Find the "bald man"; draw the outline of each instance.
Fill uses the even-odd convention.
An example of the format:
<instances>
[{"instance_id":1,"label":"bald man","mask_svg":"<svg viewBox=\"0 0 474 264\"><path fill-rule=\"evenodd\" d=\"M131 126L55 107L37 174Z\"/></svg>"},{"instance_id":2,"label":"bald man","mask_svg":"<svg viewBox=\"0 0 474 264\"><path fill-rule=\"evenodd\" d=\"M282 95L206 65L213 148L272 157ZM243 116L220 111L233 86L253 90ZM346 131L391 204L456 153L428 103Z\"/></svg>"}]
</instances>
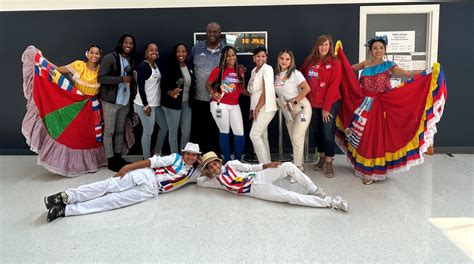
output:
<instances>
[{"instance_id":1,"label":"bald man","mask_svg":"<svg viewBox=\"0 0 474 264\"><path fill-rule=\"evenodd\" d=\"M203 151L207 152L219 145L218 138L219 132L210 111L210 102L211 98L209 92L206 88L206 83L211 72L214 67L218 66L222 50L226 44L221 39L221 28L219 24L215 22L210 22L206 27L206 40L196 43L192 48L189 59L194 68L194 72L196 79L196 92L192 107L192 119L191 140L198 143ZM202 129L204 127L209 129Z\"/></svg>"}]
</instances>

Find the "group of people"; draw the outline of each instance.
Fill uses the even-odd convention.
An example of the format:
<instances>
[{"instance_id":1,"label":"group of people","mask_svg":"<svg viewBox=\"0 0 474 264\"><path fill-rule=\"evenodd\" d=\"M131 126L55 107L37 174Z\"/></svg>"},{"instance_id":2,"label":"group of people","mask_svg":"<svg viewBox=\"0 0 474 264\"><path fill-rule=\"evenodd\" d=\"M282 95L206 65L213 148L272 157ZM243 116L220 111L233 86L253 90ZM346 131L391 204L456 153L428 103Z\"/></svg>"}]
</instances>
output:
<instances>
[{"instance_id":1,"label":"group of people","mask_svg":"<svg viewBox=\"0 0 474 264\"><path fill-rule=\"evenodd\" d=\"M159 194L172 191L192 182L196 182L199 187L218 188L223 189L238 195L243 195L271 201L314 207L339 209L345 212L349 210L347 202L339 196L331 197L313 183L310 178L299 170L291 163L284 163L272 162L258 165L244 164L237 160L230 161L225 164L212 150L201 157L199 145L189 142L182 150L182 154L176 153L166 156L154 156L148 159L125 165L111 178L73 188L51 195L44 197L44 202L47 209L47 221L49 222L61 217L95 213L124 207L154 198ZM287 190L274 184L278 180L287 176L291 177L307 189L307 195Z\"/></svg>"},{"instance_id":2,"label":"group of people","mask_svg":"<svg viewBox=\"0 0 474 264\"><path fill-rule=\"evenodd\" d=\"M442 71L426 71L413 78L414 74L384 59L388 42L386 37L376 36L367 42L370 58L358 64L349 65L339 44L336 48L330 35L322 35L317 38L311 51L298 71L292 50L281 50L277 57L277 64L274 68L267 64L268 53L265 47L257 47L253 52L254 67L247 85L245 81L246 68L238 63L236 49L221 42L221 26L213 21L206 26L206 40L196 43L190 51L184 42L173 46L169 65L162 73L155 62L159 56L158 46L154 43L145 45L144 60L136 65L134 60L136 43L132 35L123 35L119 40L114 52L104 55L99 63L102 51L98 46L91 46L86 52L87 62L77 61L66 66L56 67L59 72L71 74L75 86L83 96L94 98L99 96L103 112L103 142L108 168L122 176L129 163L121 157L126 150L124 139L131 104L140 118L143 128L141 140L144 161L140 167L150 167L148 159L154 155L151 168L169 166L154 160L160 160L167 133L171 153L177 153L190 141L197 142L204 152L213 151L218 144L227 171L234 167L246 170L257 169L240 163L245 143L242 113L239 104L239 94L250 96L250 113L252 124L250 135L258 161L264 168L274 166L271 160L267 129L279 108L288 112L286 124L293 148L293 162L297 171L291 168L292 181L306 182L300 174L304 169L303 149L306 130L312 124L319 159L313 166L313 170L322 171L328 179L335 175L332 163L335 152L335 138L355 170L355 175L361 177L365 185L384 179L388 171L407 168L414 164L419 164L423 153L432 141L434 133L433 127L441 116L446 96L444 79L433 84L432 79L437 80ZM401 75L412 79L393 90L389 81L392 75ZM405 119L398 118L393 107L400 104L413 106L404 112ZM159 128L156 143L152 149L151 140L155 122ZM210 187L225 182L224 178L216 177L217 182L208 182ZM392 124L402 125L406 120L412 120L409 127L400 128ZM234 157L231 154L230 135L232 129ZM36 67L50 69L47 63L37 63ZM414 83L421 87L413 92L408 87ZM361 70L360 83L353 72ZM407 101L407 94L418 101ZM96 169L103 164L98 158ZM316 188L308 183L309 192ZM225 186L230 190L237 190L232 186ZM245 190L245 178L244 183L238 183ZM400 130L405 130L399 135L395 135ZM83 160L72 160L73 164ZM178 146L178 134L181 138Z\"/></svg>"}]
</instances>

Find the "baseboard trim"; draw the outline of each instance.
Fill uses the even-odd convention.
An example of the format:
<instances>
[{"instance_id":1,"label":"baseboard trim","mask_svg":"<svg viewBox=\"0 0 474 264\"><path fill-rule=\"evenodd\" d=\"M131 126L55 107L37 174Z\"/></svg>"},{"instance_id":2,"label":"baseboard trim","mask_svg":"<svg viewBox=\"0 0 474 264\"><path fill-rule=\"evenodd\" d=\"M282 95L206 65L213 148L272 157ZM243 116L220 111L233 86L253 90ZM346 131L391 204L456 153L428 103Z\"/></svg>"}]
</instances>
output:
<instances>
[{"instance_id":1,"label":"baseboard trim","mask_svg":"<svg viewBox=\"0 0 474 264\"><path fill-rule=\"evenodd\" d=\"M435 154L444 154L448 153L457 154L474 154L474 147L436 147L435 145L434 150ZM4 149L0 148L0 155L36 155L36 153L35 153L30 150L26 148L14 149ZM126 155L129 156L136 156L134 155ZM139 156L141 155L136 155Z\"/></svg>"}]
</instances>

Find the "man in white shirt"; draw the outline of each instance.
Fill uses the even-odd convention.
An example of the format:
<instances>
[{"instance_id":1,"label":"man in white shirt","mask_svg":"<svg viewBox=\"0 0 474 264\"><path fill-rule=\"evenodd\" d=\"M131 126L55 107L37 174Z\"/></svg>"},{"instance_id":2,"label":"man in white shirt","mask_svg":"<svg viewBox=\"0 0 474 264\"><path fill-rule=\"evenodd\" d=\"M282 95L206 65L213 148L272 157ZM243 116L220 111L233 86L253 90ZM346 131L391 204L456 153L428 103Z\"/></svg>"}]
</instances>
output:
<instances>
[{"instance_id":1,"label":"man in white shirt","mask_svg":"<svg viewBox=\"0 0 474 264\"><path fill-rule=\"evenodd\" d=\"M203 170L197 181L198 186L203 187L224 189L236 194L249 196L265 200L314 207L321 207L336 208L343 211L348 211L348 203L339 196L333 197L328 196L313 183L310 178L299 170L291 162L286 162L282 164L275 162L254 165L250 164L244 164L237 160L232 160L223 165L221 159L219 159L215 153L211 151L203 155ZM273 184L275 181L288 176L293 177L296 181L307 189L308 194L302 194L284 189Z\"/></svg>"},{"instance_id":2,"label":"man in white shirt","mask_svg":"<svg viewBox=\"0 0 474 264\"><path fill-rule=\"evenodd\" d=\"M44 198L45 205L48 210L47 221L52 221L60 217L93 213L115 209L138 203L155 197L160 193L168 192L179 188L190 182L195 182L200 174L200 170L197 166L197 160L200 154L199 145L188 142L185 148L182 149L183 155L175 153L168 156L156 156L124 166L112 177L105 180L83 185L76 188L70 188L64 191Z\"/></svg>"}]
</instances>

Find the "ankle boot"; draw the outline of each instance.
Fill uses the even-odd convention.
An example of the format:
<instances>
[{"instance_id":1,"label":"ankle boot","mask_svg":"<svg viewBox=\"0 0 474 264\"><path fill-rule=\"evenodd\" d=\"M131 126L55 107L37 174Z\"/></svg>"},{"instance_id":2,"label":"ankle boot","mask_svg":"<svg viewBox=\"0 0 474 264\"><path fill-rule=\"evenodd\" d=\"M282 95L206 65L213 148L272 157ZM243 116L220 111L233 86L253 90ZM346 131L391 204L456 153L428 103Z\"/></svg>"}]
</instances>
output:
<instances>
[{"instance_id":1,"label":"ankle boot","mask_svg":"<svg viewBox=\"0 0 474 264\"><path fill-rule=\"evenodd\" d=\"M130 162L129 162L124 159L123 158L121 153L116 153L115 152L114 157L117 162L119 167L120 167L119 169L128 164L130 164Z\"/></svg>"},{"instance_id":2,"label":"ankle boot","mask_svg":"<svg viewBox=\"0 0 474 264\"><path fill-rule=\"evenodd\" d=\"M226 162L230 160L230 144L229 133L219 133L219 142L222 154L224 157L224 162Z\"/></svg>"},{"instance_id":3,"label":"ankle boot","mask_svg":"<svg viewBox=\"0 0 474 264\"><path fill-rule=\"evenodd\" d=\"M108 158L108 169L112 171L117 172L119 171L121 167L118 160L114 157L110 158Z\"/></svg>"}]
</instances>

